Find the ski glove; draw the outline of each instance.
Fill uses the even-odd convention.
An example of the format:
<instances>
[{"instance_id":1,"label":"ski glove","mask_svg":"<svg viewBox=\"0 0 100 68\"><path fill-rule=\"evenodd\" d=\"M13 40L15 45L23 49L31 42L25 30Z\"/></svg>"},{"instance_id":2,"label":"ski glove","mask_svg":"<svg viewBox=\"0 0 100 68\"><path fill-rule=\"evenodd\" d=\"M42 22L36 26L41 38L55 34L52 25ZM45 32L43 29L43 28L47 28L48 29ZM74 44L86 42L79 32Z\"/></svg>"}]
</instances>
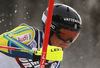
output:
<instances>
[{"instance_id":1,"label":"ski glove","mask_svg":"<svg viewBox=\"0 0 100 68\"><path fill-rule=\"evenodd\" d=\"M52 46L48 46L47 50L46 59L47 60L58 61L62 61L63 57L63 52L61 47ZM41 56L42 52L42 47L41 49L36 51L35 54L35 55L40 56Z\"/></svg>"}]
</instances>

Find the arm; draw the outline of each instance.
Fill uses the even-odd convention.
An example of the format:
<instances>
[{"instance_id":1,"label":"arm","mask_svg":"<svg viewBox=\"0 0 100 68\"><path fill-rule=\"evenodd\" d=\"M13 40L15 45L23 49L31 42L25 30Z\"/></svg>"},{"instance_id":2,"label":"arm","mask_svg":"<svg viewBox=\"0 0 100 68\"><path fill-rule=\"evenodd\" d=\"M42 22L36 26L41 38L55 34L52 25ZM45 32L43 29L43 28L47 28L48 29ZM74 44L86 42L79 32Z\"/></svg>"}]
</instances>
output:
<instances>
[{"instance_id":1,"label":"arm","mask_svg":"<svg viewBox=\"0 0 100 68\"><path fill-rule=\"evenodd\" d=\"M0 36L0 45L11 47L23 48L24 49L32 50L33 49L25 44L27 44L31 42L35 35L35 33L31 28L24 26L20 26L12 30L1 35ZM29 58L34 60L38 60L40 58L41 54L40 55L31 53L26 53L14 51L6 49L1 49L0 47L0 51L5 54L9 56L20 58ZM50 54L53 55L56 54L55 53L58 55L60 55L56 53L58 52L60 51L53 51L54 48L55 50L55 47L52 48L53 47L49 47L48 52L48 56L47 60L55 60L56 59L54 56L54 59L52 55L52 59L51 57L50 59ZM52 49L53 52L51 52L51 48ZM62 54L62 51L61 52ZM61 59L60 60L61 62Z\"/></svg>"},{"instance_id":2,"label":"arm","mask_svg":"<svg viewBox=\"0 0 100 68\"><path fill-rule=\"evenodd\" d=\"M30 41L34 38L32 38L34 35L34 33L31 28L24 26L21 26L17 27L14 29L8 32L4 33L1 35L0 36L0 45L12 47L16 47L26 49L32 50L30 49L32 48L26 45L27 44L30 42L32 42ZM15 57L20 58L18 57L23 58L31 58L32 60L33 54L31 53L26 53L14 51L6 49L1 49L0 47L0 52L1 52L9 56ZM30 39L29 36L29 35L31 35ZM22 42L24 43L21 43Z\"/></svg>"}]
</instances>

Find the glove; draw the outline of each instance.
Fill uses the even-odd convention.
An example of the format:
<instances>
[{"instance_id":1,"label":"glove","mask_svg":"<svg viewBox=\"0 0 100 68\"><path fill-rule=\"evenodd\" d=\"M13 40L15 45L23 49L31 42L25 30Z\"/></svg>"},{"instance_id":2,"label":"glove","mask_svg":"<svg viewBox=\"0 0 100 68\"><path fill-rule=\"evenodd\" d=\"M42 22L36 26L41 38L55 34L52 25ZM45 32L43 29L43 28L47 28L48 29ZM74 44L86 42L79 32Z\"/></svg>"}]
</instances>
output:
<instances>
[{"instance_id":1,"label":"glove","mask_svg":"<svg viewBox=\"0 0 100 68\"><path fill-rule=\"evenodd\" d=\"M63 57L63 52L61 47L52 46L48 46L47 50L46 59L47 60L58 61L62 61ZM41 56L42 52L42 47L41 49L36 51L35 54L36 55Z\"/></svg>"}]
</instances>

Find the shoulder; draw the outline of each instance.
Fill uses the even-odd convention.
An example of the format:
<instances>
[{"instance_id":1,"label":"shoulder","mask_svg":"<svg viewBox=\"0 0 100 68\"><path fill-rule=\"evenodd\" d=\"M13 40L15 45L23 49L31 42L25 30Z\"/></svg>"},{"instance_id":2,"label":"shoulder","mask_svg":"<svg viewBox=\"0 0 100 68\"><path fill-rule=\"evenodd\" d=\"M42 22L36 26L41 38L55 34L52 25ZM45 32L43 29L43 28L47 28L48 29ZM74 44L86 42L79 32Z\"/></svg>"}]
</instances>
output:
<instances>
[{"instance_id":1,"label":"shoulder","mask_svg":"<svg viewBox=\"0 0 100 68\"><path fill-rule=\"evenodd\" d=\"M26 44L30 43L34 38L36 33L34 29L30 26L26 24L22 24L20 25L17 27L16 27L10 31L5 34L9 35L9 36L14 38L21 42L25 43Z\"/></svg>"}]
</instances>

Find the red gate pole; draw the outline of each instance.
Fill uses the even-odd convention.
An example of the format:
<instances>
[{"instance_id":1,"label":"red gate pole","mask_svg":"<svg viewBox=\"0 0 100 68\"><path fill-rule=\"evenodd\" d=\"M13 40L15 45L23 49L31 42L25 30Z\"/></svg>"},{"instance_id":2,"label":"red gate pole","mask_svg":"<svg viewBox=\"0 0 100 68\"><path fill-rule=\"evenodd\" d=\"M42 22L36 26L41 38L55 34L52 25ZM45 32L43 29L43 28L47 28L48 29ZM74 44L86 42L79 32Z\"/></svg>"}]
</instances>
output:
<instances>
[{"instance_id":1,"label":"red gate pole","mask_svg":"<svg viewBox=\"0 0 100 68\"><path fill-rule=\"evenodd\" d=\"M40 68L45 68L45 64L46 58L47 48L49 39L50 29L52 17L53 9L54 0L49 0L48 10L46 23L45 30L44 38L43 43L43 47L41 59L40 64Z\"/></svg>"}]
</instances>

